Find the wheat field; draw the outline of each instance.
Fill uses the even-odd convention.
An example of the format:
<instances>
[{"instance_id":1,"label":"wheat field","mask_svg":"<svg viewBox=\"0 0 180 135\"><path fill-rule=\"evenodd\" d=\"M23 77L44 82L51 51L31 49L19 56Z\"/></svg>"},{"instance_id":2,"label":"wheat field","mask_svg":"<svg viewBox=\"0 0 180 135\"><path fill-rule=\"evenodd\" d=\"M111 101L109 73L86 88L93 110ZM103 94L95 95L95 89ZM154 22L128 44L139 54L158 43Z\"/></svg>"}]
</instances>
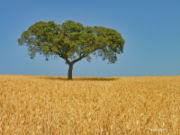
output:
<instances>
[{"instance_id":1,"label":"wheat field","mask_svg":"<svg viewBox=\"0 0 180 135\"><path fill-rule=\"evenodd\" d=\"M66 77L38 76L5 75L4 75L0 75L0 135L180 135L180 76L158 77L118 77L106 78L76 77L71 81L66 80Z\"/></svg>"}]
</instances>

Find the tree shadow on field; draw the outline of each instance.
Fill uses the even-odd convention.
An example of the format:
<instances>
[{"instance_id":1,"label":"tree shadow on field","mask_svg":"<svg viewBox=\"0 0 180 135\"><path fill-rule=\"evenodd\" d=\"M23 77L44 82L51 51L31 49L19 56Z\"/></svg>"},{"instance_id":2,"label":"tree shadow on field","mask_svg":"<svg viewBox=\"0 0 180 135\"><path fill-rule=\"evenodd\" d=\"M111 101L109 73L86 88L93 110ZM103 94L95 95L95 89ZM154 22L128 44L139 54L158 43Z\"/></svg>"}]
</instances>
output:
<instances>
[{"instance_id":1,"label":"tree shadow on field","mask_svg":"<svg viewBox=\"0 0 180 135\"><path fill-rule=\"evenodd\" d=\"M105 77L107 78L103 77L73 77L73 79L72 80L68 80L67 77L53 77L49 76L51 77L41 77L42 79L55 80L70 81L111 81L118 80L118 78L114 77Z\"/></svg>"}]
</instances>

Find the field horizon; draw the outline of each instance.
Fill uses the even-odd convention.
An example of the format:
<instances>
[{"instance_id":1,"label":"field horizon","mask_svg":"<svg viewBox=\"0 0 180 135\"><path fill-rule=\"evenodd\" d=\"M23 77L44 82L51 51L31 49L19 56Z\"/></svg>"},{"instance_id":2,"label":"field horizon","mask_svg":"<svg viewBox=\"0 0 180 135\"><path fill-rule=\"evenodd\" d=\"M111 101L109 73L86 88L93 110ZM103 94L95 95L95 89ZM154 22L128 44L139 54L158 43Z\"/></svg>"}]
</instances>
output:
<instances>
[{"instance_id":1,"label":"field horizon","mask_svg":"<svg viewBox=\"0 0 180 135\"><path fill-rule=\"evenodd\" d=\"M72 77L76 79L79 78L120 78L125 77L130 78L134 77L132 78L136 77L138 78L139 77L177 77L179 76L180 78L180 75L140 75L138 76L74 76ZM67 76L65 75L40 75L36 74L38 75L26 74L0 74L0 76L22 76L37 77L53 77L58 78L56 77L63 78L67 78Z\"/></svg>"},{"instance_id":2,"label":"field horizon","mask_svg":"<svg viewBox=\"0 0 180 135\"><path fill-rule=\"evenodd\" d=\"M87 135L117 135L121 134L126 135L132 134L133 135L145 135L143 134L152 135L157 134L166 135L168 134L179 135L180 131L180 76L149 76L127 77L73 77L72 81L67 80L66 76L19 75L18 75L0 75L0 135L9 135L14 134L21 135L25 134L30 135L34 134L41 135L80 135L78 134Z\"/></svg>"}]
</instances>

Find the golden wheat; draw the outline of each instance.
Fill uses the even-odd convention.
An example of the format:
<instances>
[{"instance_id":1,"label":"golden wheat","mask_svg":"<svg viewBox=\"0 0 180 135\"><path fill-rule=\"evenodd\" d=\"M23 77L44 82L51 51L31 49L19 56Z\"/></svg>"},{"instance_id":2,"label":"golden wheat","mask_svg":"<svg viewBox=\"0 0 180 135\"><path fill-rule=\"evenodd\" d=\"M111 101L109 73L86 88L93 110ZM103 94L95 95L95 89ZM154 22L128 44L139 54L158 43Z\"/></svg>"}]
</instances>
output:
<instances>
[{"instance_id":1,"label":"golden wheat","mask_svg":"<svg viewBox=\"0 0 180 135\"><path fill-rule=\"evenodd\" d=\"M36 76L26 76L0 75L0 135L149 135L159 134L168 135L168 134L175 135L180 135L180 76L168 77L137 77L89 78L75 77L73 81L69 81L64 77Z\"/></svg>"}]
</instances>

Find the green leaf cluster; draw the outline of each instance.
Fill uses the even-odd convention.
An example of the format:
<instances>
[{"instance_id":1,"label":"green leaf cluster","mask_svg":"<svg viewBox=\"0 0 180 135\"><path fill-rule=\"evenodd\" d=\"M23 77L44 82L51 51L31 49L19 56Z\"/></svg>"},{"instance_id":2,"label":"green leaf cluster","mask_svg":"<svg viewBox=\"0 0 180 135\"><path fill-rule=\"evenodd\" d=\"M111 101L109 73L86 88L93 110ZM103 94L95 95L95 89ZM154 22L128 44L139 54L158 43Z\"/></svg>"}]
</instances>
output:
<instances>
[{"instance_id":1,"label":"green leaf cluster","mask_svg":"<svg viewBox=\"0 0 180 135\"><path fill-rule=\"evenodd\" d=\"M31 58L34 58L36 53L44 54L47 58L52 55L61 57L65 60L67 64L76 62L86 57L87 61L91 61L91 56L93 55L102 57L103 61L107 59L110 63L114 63L117 59L117 54L123 53L124 43L125 42L120 33L115 30L109 28L94 26L96 27L84 26L80 23L69 20L61 24L55 24L55 22L51 21L46 22L40 21L30 26L27 30L23 32L21 36L18 40L19 45L26 45L28 48L29 54Z\"/></svg>"}]
</instances>

